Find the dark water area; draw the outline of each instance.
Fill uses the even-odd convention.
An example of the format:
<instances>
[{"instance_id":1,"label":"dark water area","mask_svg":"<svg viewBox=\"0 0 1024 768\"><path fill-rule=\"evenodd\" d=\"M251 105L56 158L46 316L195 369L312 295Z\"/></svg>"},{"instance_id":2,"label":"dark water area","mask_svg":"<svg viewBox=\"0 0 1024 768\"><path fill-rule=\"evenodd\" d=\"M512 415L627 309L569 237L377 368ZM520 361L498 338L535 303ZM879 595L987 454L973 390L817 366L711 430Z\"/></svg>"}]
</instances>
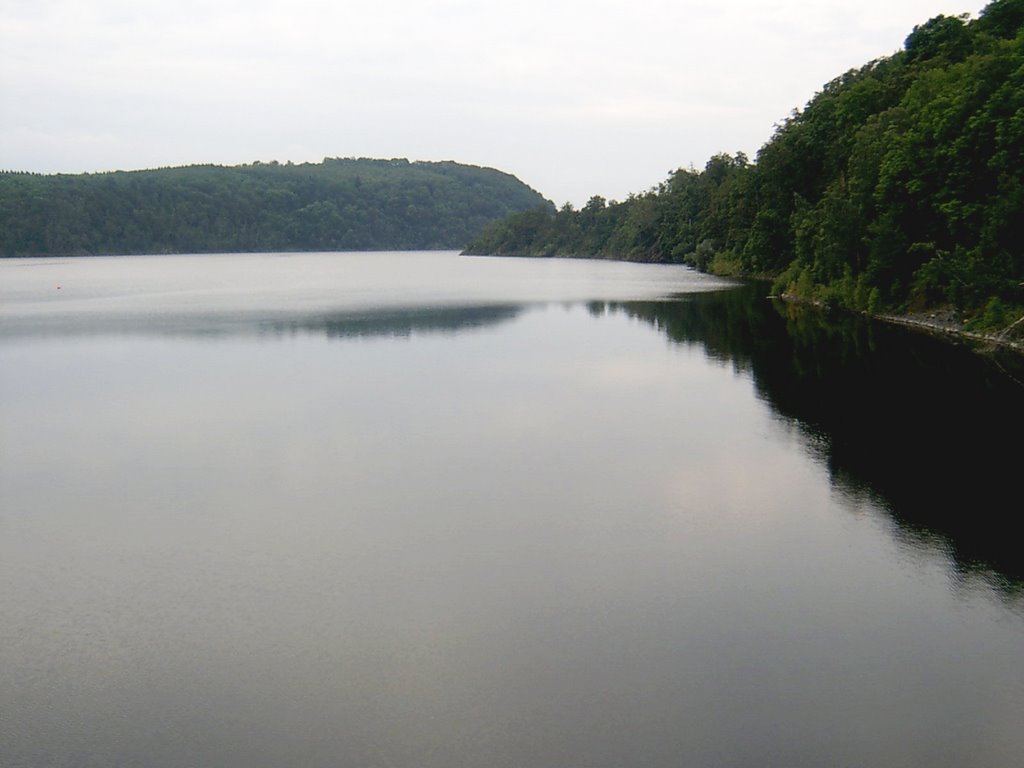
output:
<instances>
[{"instance_id":1,"label":"dark water area","mask_svg":"<svg viewBox=\"0 0 1024 768\"><path fill-rule=\"evenodd\" d=\"M822 454L834 485L848 494L864 494L883 506L907 534L948 550L959 568L987 572L1006 589L1018 591L1024 579L1024 559L1016 532L1021 518L1019 437L1024 431L1024 361L1011 353L998 353L862 317L827 313L766 298L766 285L754 284L721 293L695 295L684 301L621 305L618 309L657 326L675 342L702 345L712 357L751 373L759 394L780 416L801 426L810 450Z\"/></svg>"},{"instance_id":2,"label":"dark water area","mask_svg":"<svg viewBox=\"0 0 1024 768\"><path fill-rule=\"evenodd\" d=\"M1024 762L1024 570L1014 529L1024 393L1007 363L911 330L773 304L762 286L723 283L678 266L558 260L464 258L452 253L324 253L0 261L0 764L3 768L367 766L733 766L1008 766Z\"/></svg>"}]
</instances>

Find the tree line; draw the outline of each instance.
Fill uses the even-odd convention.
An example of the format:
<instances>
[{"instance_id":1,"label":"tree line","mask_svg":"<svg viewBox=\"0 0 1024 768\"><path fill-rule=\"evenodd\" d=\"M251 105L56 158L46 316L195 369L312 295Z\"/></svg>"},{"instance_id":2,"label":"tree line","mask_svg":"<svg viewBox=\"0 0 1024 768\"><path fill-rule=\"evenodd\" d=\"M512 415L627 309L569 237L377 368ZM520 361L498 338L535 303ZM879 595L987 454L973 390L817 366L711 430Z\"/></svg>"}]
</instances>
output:
<instances>
[{"instance_id":1,"label":"tree line","mask_svg":"<svg viewBox=\"0 0 1024 768\"><path fill-rule=\"evenodd\" d=\"M616 203L595 196L579 211L567 204L555 212L538 208L496 222L469 245L468 252L544 256L583 256L686 263L708 272L773 278L777 292L855 310L912 312L948 305L983 326L998 326L1024 311L1024 248L1019 234L1024 217L1024 0L994 0L973 21L967 16L938 16L914 28L900 51L837 77L780 124L752 163L743 153L715 155L702 170L679 169L653 189Z\"/></svg>"},{"instance_id":2,"label":"tree line","mask_svg":"<svg viewBox=\"0 0 1024 768\"><path fill-rule=\"evenodd\" d=\"M207 165L125 172L47 175L13 172L0 172L0 256L207 252L461 248L488 223L518 211L551 204L515 177L492 169L447 162L411 162L405 159L327 158L320 163L297 164L272 162L229 167Z\"/></svg>"}]
</instances>

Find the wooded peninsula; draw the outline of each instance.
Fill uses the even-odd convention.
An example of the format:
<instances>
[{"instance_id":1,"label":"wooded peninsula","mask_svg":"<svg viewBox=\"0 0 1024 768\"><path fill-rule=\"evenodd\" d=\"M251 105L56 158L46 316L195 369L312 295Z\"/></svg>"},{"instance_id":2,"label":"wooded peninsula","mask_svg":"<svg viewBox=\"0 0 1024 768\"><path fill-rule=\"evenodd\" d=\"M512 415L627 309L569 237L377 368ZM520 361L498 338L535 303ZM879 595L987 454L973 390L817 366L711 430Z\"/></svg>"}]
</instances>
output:
<instances>
[{"instance_id":1,"label":"wooded peninsula","mask_svg":"<svg viewBox=\"0 0 1024 768\"><path fill-rule=\"evenodd\" d=\"M567 204L557 211L540 208L495 223L469 245L468 253L543 256L593 256L656 262L682 262L717 274L767 277L775 281L775 292L825 305L875 313L915 313L941 308L976 330L1006 328L1024 312L1024 0L995 0L973 21L968 16L938 16L912 30L902 50L837 77L779 126L752 163L744 154L713 156L702 170L680 169L655 188L617 203L595 196L579 211Z\"/></svg>"},{"instance_id":2,"label":"wooded peninsula","mask_svg":"<svg viewBox=\"0 0 1024 768\"><path fill-rule=\"evenodd\" d=\"M47 175L9 172L0 173L0 256L414 249L455 249L464 247L487 224L515 212L551 205L541 195L511 175L496 170L450 162L411 162L405 159L328 158L317 164L261 163L230 167L207 165L125 172Z\"/></svg>"}]
</instances>

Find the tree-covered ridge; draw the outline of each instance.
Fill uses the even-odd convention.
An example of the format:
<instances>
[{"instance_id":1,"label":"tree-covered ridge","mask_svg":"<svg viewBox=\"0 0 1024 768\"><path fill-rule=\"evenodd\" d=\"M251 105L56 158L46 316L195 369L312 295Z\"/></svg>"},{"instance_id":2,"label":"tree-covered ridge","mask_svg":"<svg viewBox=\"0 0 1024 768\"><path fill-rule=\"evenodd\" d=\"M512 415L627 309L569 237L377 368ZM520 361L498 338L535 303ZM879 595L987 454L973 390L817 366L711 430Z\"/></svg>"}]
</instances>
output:
<instances>
[{"instance_id":1,"label":"tree-covered ridge","mask_svg":"<svg viewBox=\"0 0 1024 768\"><path fill-rule=\"evenodd\" d=\"M468 249L477 253L593 256L688 263L704 270L774 277L779 291L852 309L913 311L945 304L995 326L1024 310L1024 245L1019 234L1024 217L1024 0L994 0L978 18L938 16L912 30L900 52L846 73L826 85L809 103L780 124L752 164L743 154L714 156L702 171L678 170L656 188L615 204L595 196L581 211L567 205L555 213L535 209L490 226Z\"/></svg>"},{"instance_id":2,"label":"tree-covered ridge","mask_svg":"<svg viewBox=\"0 0 1024 768\"><path fill-rule=\"evenodd\" d=\"M329 158L318 164L257 163L232 167L206 165L141 171L72 175L0 173L0 252L1 256L301 250L353 250L461 248L488 223L518 211L549 205L541 195L510 175L491 169L446 162Z\"/></svg>"}]
</instances>

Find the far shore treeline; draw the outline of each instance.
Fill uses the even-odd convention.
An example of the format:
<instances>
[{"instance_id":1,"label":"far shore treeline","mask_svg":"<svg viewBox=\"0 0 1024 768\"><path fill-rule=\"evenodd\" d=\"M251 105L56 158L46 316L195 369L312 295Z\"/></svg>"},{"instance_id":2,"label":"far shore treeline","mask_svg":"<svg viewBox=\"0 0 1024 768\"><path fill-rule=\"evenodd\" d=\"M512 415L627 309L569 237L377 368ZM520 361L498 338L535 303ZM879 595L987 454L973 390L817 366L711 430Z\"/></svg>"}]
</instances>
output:
<instances>
[{"instance_id":1,"label":"far shore treeline","mask_svg":"<svg viewBox=\"0 0 1024 768\"><path fill-rule=\"evenodd\" d=\"M714 156L702 171L680 169L654 189L615 203L594 196L580 211L567 204L556 212L541 208L495 223L469 245L469 253L547 256L592 256L660 262L681 262L719 273L774 278L777 292L853 310L915 312L936 307L951 308L980 328L1002 327L1024 313L1024 0L995 0L976 18L939 16L914 28L901 51L838 77L780 125L752 162L742 154Z\"/></svg>"},{"instance_id":2,"label":"far shore treeline","mask_svg":"<svg viewBox=\"0 0 1024 768\"><path fill-rule=\"evenodd\" d=\"M510 214L551 204L515 177L493 169L448 162L411 162L405 159L326 158L320 163L297 164L272 162L229 167L205 165L126 172L48 175L10 172L0 173L0 256L399 249L460 249L487 224Z\"/></svg>"}]
</instances>

